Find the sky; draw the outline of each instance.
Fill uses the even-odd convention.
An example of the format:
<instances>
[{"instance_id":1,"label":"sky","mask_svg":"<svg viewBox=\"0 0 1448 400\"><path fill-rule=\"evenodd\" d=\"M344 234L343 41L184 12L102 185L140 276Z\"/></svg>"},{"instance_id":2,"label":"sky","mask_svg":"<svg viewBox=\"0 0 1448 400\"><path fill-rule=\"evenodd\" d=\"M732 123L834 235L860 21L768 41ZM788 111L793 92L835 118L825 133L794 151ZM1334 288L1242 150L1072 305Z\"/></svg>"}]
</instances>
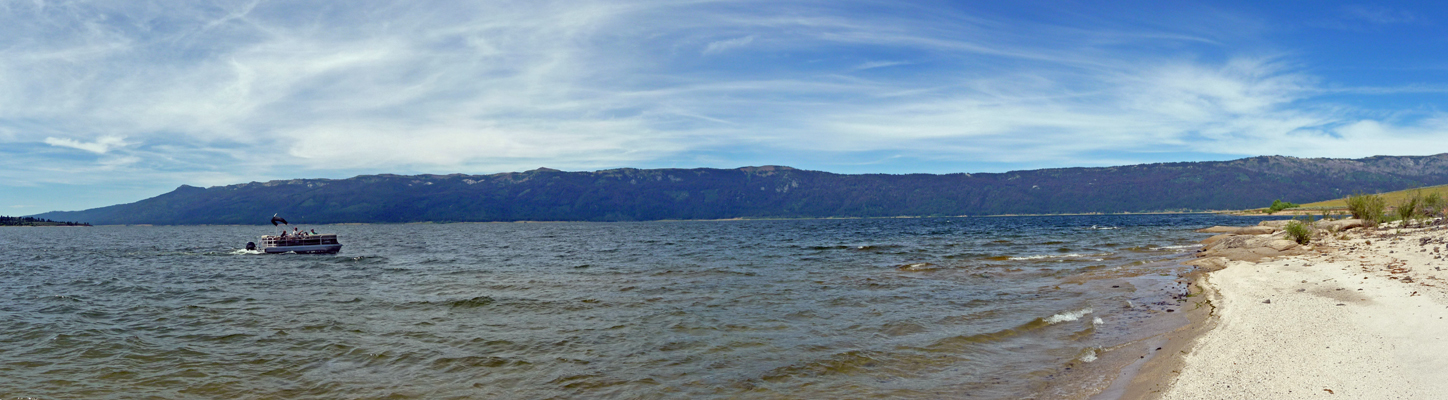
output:
<instances>
[{"instance_id":1,"label":"sky","mask_svg":"<svg viewBox=\"0 0 1448 400\"><path fill-rule=\"evenodd\" d=\"M90 1L0 0L0 215L26 215L134 202L186 185L209 186L295 178L345 178L365 174L488 174L546 167L576 172L616 168L726 168L775 164L840 173L951 173L1234 159L1262 155L1347 158L1448 153L1448 7L1429 3L1275 2L883 1L651 1L427 1Z\"/></svg>"}]
</instances>

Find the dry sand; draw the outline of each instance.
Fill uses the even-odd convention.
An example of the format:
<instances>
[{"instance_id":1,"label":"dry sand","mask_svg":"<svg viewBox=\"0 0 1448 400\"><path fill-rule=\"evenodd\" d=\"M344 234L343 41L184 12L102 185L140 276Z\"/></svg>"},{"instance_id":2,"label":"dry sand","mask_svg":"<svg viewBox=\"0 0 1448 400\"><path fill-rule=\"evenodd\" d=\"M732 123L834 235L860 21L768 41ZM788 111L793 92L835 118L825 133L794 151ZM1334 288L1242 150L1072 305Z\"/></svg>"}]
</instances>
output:
<instances>
[{"instance_id":1,"label":"dry sand","mask_svg":"<svg viewBox=\"0 0 1448 400\"><path fill-rule=\"evenodd\" d=\"M1202 280L1214 309L1208 322L1212 328L1175 352L1181 356L1157 372L1155 382L1137 383L1127 397L1178 399L1283 399L1308 398L1397 399L1448 399L1448 292L1448 229L1439 228L1356 230L1317 242L1311 254L1261 260L1257 263L1238 261L1208 275Z\"/></svg>"}]
</instances>

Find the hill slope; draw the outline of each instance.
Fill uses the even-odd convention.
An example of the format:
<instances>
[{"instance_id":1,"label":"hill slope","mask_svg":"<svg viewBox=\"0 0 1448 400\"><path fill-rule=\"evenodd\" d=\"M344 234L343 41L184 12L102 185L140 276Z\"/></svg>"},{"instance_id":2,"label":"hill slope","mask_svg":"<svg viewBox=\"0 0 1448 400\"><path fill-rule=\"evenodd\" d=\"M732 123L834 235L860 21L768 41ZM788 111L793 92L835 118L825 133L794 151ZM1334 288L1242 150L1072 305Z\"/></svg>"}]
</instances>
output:
<instances>
[{"instance_id":1,"label":"hill slope","mask_svg":"<svg viewBox=\"0 0 1448 400\"><path fill-rule=\"evenodd\" d=\"M201 188L189 186L140 202L73 212L53 212L35 215L40 218L86 221L95 224L260 224L274 213L304 223L546 220L604 221L786 217L864 217L1046 213L1127 212L1258 208L1276 199L1304 202L1335 198L1357 191L1389 191L1429 184L1448 183L1448 153L1433 156L1375 157L1360 159L1308 159L1267 156L1220 162L1168 163L1098 168L1066 168L982 174L847 175L772 166L731 169L619 169L590 172L566 172L549 169L487 175L368 175L345 179L302 179Z\"/></svg>"},{"instance_id":2,"label":"hill slope","mask_svg":"<svg viewBox=\"0 0 1448 400\"><path fill-rule=\"evenodd\" d=\"M1414 195L1425 196L1435 193L1444 198L1448 198L1448 185L1437 185L1383 193L1363 192L1370 194L1377 194L1383 197L1386 202L1389 206L1396 206ZM1330 200L1322 201L1300 205L1300 208L1308 209L1329 208L1347 208L1346 197Z\"/></svg>"}]
</instances>

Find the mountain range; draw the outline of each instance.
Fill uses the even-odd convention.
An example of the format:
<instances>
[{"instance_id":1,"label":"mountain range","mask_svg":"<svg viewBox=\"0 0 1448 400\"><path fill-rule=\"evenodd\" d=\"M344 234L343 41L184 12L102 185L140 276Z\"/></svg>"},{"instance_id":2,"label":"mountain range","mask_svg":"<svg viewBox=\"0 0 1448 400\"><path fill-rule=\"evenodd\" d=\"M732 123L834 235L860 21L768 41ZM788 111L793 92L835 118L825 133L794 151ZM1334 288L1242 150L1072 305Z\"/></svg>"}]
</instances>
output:
<instances>
[{"instance_id":1,"label":"mountain range","mask_svg":"<svg viewBox=\"0 0 1448 400\"><path fill-rule=\"evenodd\" d=\"M1369 193L1448 183L1448 153L1429 156L1380 156L1358 159L1305 158L1265 156L1228 161L1161 163L1111 167L1063 168L996 173L918 174L840 174L778 166L748 167L732 169L615 169L586 172L568 172L545 168L528 171L485 175L366 175L345 179L298 179L247 183L205 188L183 185L174 191L141 201L81 211L43 213L32 217L98 224L265 224L274 213L299 223L374 223L496 221L626 221L683 219L871 217L1188 211L1223 210L1263 207L1278 199L1302 203L1341 197L1354 192Z\"/></svg>"}]
</instances>

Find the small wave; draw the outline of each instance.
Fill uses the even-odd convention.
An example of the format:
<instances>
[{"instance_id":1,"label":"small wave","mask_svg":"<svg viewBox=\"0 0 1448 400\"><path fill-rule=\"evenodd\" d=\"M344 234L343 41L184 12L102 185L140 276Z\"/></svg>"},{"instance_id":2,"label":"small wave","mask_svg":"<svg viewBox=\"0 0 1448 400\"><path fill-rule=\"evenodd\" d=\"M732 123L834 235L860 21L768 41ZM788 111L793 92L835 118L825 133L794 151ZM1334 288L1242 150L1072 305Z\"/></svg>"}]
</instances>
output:
<instances>
[{"instance_id":1,"label":"small wave","mask_svg":"<svg viewBox=\"0 0 1448 400\"><path fill-rule=\"evenodd\" d=\"M448 303L452 308L473 308L486 306L491 304L495 301L493 298L486 296L480 296L469 299L452 301Z\"/></svg>"},{"instance_id":2,"label":"small wave","mask_svg":"<svg viewBox=\"0 0 1448 400\"><path fill-rule=\"evenodd\" d=\"M1005 260L1016 261L1022 261L1035 260L1059 258L1074 258L1095 257L1099 257L1109 255L1109 253L1096 253L1092 254L1072 253L1067 254L1045 255L1022 256L1010 257L1005 258Z\"/></svg>"},{"instance_id":3,"label":"small wave","mask_svg":"<svg viewBox=\"0 0 1448 400\"><path fill-rule=\"evenodd\" d=\"M254 250L239 249L229 252L229 254L236 255L247 255L264 254L264 251Z\"/></svg>"},{"instance_id":4,"label":"small wave","mask_svg":"<svg viewBox=\"0 0 1448 400\"><path fill-rule=\"evenodd\" d=\"M1097 354L1100 349L1095 347L1086 350L1084 354L1080 357L1078 359L1083 362L1088 363L1092 362L1098 359Z\"/></svg>"},{"instance_id":5,"label":"small wave","mask_svg":"<svg viewBox=\"0 0 1448 400\"><path fill-rule=\"evenodd\" d=\"M1163 249L1185 249L1202 247L1202 244L1191 244L1187 245L1165 246L1159 248Z\"/></svg>"},{"instance_id":6,"label":"small wave","mask_svg":"<svg viewBox=\"0 0 1448 400\"><path fill-rule=\"evenodd\" d=\"M927 350L938 352L959 352L963 347L981 343L999 342L1026 333L1064 322L1079 320L1082 317L1094 311L1090 308L1062 313L1045 318L1037 318L1018 326L997 331L950 337L942 339L923 348ZM1094 329L1094 325L1083 332L1088 332Z\"/></svg>"},{"instance_id":7,"label":"small wave","mask_svg":"<svg viewBox=\"0 0 1448 400\"><path fill-rule=\"evenodd\" d=\"M885 250L902 248L903 246L899 245L885 244L883 245L862 245L856 246L851 248L851 250L858 251L880 251Z\"/></svg>"},{"instance_id":8,"label":"small wave","mask_svg":"<svg viewBox=\"0 0 1448 400\"><path fill-rule=\"evenodd\" d=\"M1097 317L1094 317L1092 321L1093 325L1100 325L1104 324L1104 322L1101 318Z\"/></svg>"},{"instance_id":9,"label":"small wave","mask_svg":"<svg viewBox=\"0 0 1448 400\"><path fill-rule=\"evenodd\" d=\"M895 266L895 269L902 271L914 272L927 271L933 271L939 269L939 266L931 263L913 263L911 264L907 264Z\"/></svg>"},{"instance_id":10,"label":"small wave","mask_svg":"<svg viewBox=\"0 0 1448 400\"><path fill-rule=\"evenodd\" d=\"M1092 308L1085 308L1085 309L1057 314L1043 320L1048 324L1055 324L1059 323L1079 320L1082 317L1093 312Z\"/></svg>"},{"instance_id":11,"label":"small wave","mask_svg":"<svg viewBox=\"0 0 1448 400\"><path fill-rule=\"evenodd\" d=\"M1113 230L1120 229L1119 227L1111 226L1103 226L1093 225L1089 227L1085 227L1082 229L1091 230Z\"/></svg>"}]
</instances>

